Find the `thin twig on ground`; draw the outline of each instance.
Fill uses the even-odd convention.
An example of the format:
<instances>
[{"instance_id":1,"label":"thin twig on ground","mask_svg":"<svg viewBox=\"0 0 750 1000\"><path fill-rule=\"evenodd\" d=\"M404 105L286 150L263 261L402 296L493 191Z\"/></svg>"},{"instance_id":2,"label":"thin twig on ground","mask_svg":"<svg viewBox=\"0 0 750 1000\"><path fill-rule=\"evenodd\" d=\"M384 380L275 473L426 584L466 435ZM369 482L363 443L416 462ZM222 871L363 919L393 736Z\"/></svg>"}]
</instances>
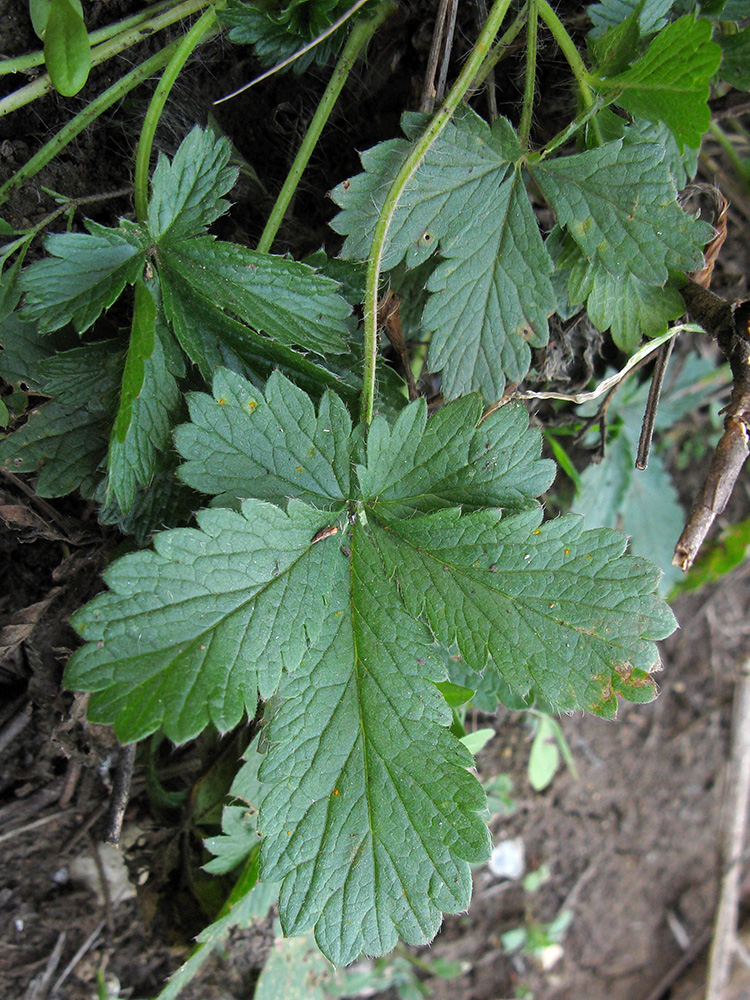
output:
<instances>
[{"instance_id":1,"label":"thin twig on ground","mask_svg":"<svg viewBox=\"0 0 750 1000\"><path fill-rule=\"evenodd\" d=\"M731 749L728 771L722 851L723 872L710 956L705 1000L722 1000L731 975L732 962L737 949L737 928L741 881L741 862L746 838L748 805L750 801L750 656L742 665L740 676L736 684L732 720Z\"/></svg>"},{"instance_id":2,"label":"thin twig on ground","mask_svg":"<svg viewBox=\"0 0 750 1000\"><path fill-rule=\"evenodd\" d=\"M43 1000L47 997L51 983L61 959L66 940L66 933L64 929L59 934L52 951L49 956L44 969L42 973L31 981L24 995L24 1000Z\"/></svg>"}]
</instances>

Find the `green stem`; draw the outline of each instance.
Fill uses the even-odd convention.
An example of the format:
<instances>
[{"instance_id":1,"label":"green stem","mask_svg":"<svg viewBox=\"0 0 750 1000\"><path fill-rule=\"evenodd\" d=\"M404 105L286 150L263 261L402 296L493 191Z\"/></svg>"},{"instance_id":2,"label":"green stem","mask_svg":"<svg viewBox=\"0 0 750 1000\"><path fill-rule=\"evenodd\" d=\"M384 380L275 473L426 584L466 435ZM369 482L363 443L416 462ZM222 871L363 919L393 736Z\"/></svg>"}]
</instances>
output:
<instances>
[{"instance_id":1,"label":"green stem","mask_svg":"<svg viewBox=\"0 0 750 1000\"><path fill-rule=\"evenodd\" d=\"M529 6L526 41L526 59L525 84L519 132L519 140L522 148L528 148L530 133L535 93L538 25L538 18L536 0L529 0Z\"/></svg>"},{"instance_id":2,"label":"green stem","mask_svg":"<svg viewBox=\"0 0 750 1000\"><path fill-rule=\"evenodd\" d=\"M154 33L206 7L212 0L184 0L184 2L167 10L153 18L147 28L142 25L135 26L106 41L91 50L91 65L95 66L109 59ZM0 101L0 117L28 104L53 89L49 74L45 73L29 84L12 93Z\"/></svg>"},{"instance_id":3,"label":"green stem","mask_svg":"<svg viewBox=\"0 0 750 1000\"><path fill-rule=\"evenodd\" d=\"M539 159L543 159L570 139L598 113L611 102L598 95L593 104L582 112L567 126L551 139L538 155Z\"/></svg>"},{"instance_id":4,"label":"green stem","mask_svg":"<svg viewBox=\"0 0 750 1000\"><path fill-rule=\"evenodd\" d=\"M428 127L414 145L391 185L378 217L370 249L366 280L364 311L364 363L361 420L367 428L373 420L374 408L378 325L377 310L379 283L388 232L401 196L431 147L451 119L459 104L474 82L506 14L512 0L496 0L491 10L474 47L454 85Z\"/></svg>"},{"instance_id":5,"label":"green stem","mask_svg":"<svg viewBox=\"0 0 750 1000\"><path fill-rule=\"evenodd\" d=\"M525 4L507 30L492 47L481 66L471 89L475 89L485 80L487 76L506 55L513 42L525 25L528 14L528 4Z\"/></svg>"},{"instance_id":6,"label":"green stem","mask_svg":"<svg viewBox=\"0 0 750 1000\"><path fill-rule=\"evenodd\" d=\"M535 0L539 15L551 32L570 68L575 78L582 106L584 112L590 109L594 104L594 94L588 82L588 71L569 33L550 5L546 0ZM592 132L600 145L602 140L598 124L595 120L592 124Z\"/></svg>"},{"instance_id":7,"label":"green stem","mask_svg":"<svg viewBox=\"0 0 750 1000\"><path fill-rule=\"evenodd\" d=\"M143 63L137 66L100 95L89 104L65 126L0 187L0 204L6 201L11 190L34 176L83 130L114 104L166 64L179 43L178 39Z\"/></svg>"},{"instance_id":8,"label":"green stem","mask_svg":"<svg viewBox=\"0 0 750 1000\"><path fill-rule=\"evenodd\" d=\"M717 122L712 122L709 128L710 133L717 141L722 148L727 158L738 178L746 187L750 187L750 171L739 155L726 134Z\"/></svg>"},{"instance_id":9,"label":"green stem","mask_svg":"<svg viewBox=\"0 0 750 1000\"><path fill-rule=\"evenodd\" d=\"M151 154L155 132L161 115L174 83L189 57L209 33L213 34L216 30L216 11L214 6L205 11L190 29L180 40L166 67L153 95L142 128L136 154L134 182L134 202L137 222L144 223L147 217L149 171Z\"/></svg>"},{"instance_id":10,"label":"green stem","mask_svg":"<svg viewBox=\"0 0 750 1000\"><path fill-rule=\"evenodd\" d=\"M387 17L395 10L395 4L390 0L382 0L372 15L362 18L355 23L294 160L258 243L257 250L264 253L269 252L312 153L328 120L343 87L362 49Z\"/></svg>"},{"instance_id":11,"label":"green stem","mask_svg":"<svg viewBox=\"0 0 750 1000\"><path fill-rule=\"evenodd\" d=\"M92 47L111 38L119 33L143 24L162 11L174 6L174 0L163 0L163 1L135 15L102 27L89 33L89 42ZM45 59L43 49L25 55L4 59L0 58L0 76L31 69L44 64Z\"/></svg>"}]
</instances>

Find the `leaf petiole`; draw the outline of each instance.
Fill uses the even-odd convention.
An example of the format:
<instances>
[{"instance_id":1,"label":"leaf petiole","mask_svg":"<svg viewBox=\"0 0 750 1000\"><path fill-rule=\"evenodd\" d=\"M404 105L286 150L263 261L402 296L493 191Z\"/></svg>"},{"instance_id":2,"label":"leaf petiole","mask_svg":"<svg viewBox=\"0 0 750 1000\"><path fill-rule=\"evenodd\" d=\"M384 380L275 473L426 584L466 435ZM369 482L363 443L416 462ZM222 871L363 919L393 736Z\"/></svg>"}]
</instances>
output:
<instances>
[{"instance_id":1,"label":"leaf petiole","mask_svg":"<svg viewBox=\"0 0 750 1000\"><path fill-rule=\"evenodd\" d=\"M173 85L189 57L198 45L205 40L208 35L216 33L216 9L223 4L216 4L204 12L187 33L183 36L168 63L153 95L142 128L137 149L134 182L134 200L137 220L141 223L145 222L147 215L150 157L157 125Z\"/></svg>"},{"instance_id":2,"label":"leaf petiole","mask_svg":"<svg viewBox=\"0 0 750 1000\"><path fill-rule=\"evenodd\" d=\"M441 107L423 134L415 143L391 185L378 217L369 253L366 279L364 309L364 338L365 344L361 420L368 428L374 416L374 406L378 328L377 307L382 262L389 229L402 194L419 167L428 151L447 125L461 101L475 81L510 5L510 0L495 0L484 26L459 76Z\"/></svg>"},{"instance_id":3,"label":"leaf petiole","mask_svg":"<svg viewBox=\"0 0 750 1000\"><path fill-rule=\"evenodd\" d=\"M358 20L355 24L340 56L324 93L319 103L282 188L275 203L257 246L259 252L269 252L308 162L355 62L365 45L387 17L396 9L393 0L381 0L374 13Z\"/></svg>"}]
</instances>

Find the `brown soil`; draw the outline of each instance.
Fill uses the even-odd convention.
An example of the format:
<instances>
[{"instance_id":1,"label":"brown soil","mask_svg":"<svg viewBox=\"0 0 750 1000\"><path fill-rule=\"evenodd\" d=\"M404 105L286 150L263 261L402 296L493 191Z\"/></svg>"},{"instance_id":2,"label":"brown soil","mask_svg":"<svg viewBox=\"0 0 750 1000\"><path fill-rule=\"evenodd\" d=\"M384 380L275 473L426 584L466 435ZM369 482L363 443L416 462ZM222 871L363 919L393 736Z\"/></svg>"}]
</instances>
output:
<instances>
[{"instance_id":1,"label":"brown soil","mask_svg":"<svg viewBox=\"0 0 750 1000\"><path fill-rule=\"evenodd\" d=\"M551 878L533 894L478 869L470 913L450 918L426 958L462 959L468 970L458 980L426 982L435 1000L500 1000L526 984L537 1000L689 1000L699 996L702 968L717 896L719 831L734 679L749 649L746 609L750 600L750 569L746 564L719 583L673 605L682 628L664 645L660 699L648 706L624 706L616 723L577 717L560 720L580 777L561 771L542 795L532 792L526 776L530 733L521 717L505 712L495 722L498 734L479 758L480 777L511 774L517 811L492 825L494 838L523 837L529 869L548 864ZM62 666L77 640L66 619L101 587L100 575L119 539L100 527L90 506L74 499L40 502L28 483L3 473L0 483L0 952L0 994L10 1000L84 1000L97 995L97 977L120 986L122 997L152 997L189 952L190 943L228 886L212 890L199 877L201 829L190 823L204 775L222 765L225 744L211 738L173 754L164 746L155 751L160 777L169 790L190 793L186 806L170 808L148 791L144 764L137 765L124 829L131 845L124 852L137 896L119 900L117 876L105 866L100 844L120 748L108 729L85 723L85 701L60 689ZM418 93L426 48L422 23L433 8L427 3L397 16L372 46L368 63L353 80L299 194L294 215L306 225L289 232L289 244L299 251L314 249L327 238L319 193L358 168L352 151L397 133L398 114ZM312 72L300 83L287 76L219 114L222 125L274 192L325 82L326 72ZM127 186L137 124L129 136L119 117L100 122L10 202L14 220L34 221L54 207L39 185L77 197ZM184 994L185 999L248 997L270 946L273 932L269 921L252 932L236 933ZM52 97L0 123L0 181L11 173L77 108L111 80L102 71L72 105ZM172 110L174 139L165 130L161 145L173 149L192 120L204 120L208 102L251 73L246 54L227 47L216 61L194 67ZM545 973L534 956L505 954L499 937L510 928L550 921L564 908L573 914L559 961ZM735 211L714 286L729 298L747 295L748 245ZM22 0L9 0L0 18L0 52L22 52L34 47ZM231 216L231 238L253 242L265 215L258 201ZM113 20L132 4L93 4L93 24ZM744 479L728 517L748 517L750 504ZM101 222L128 211L128 198L119 196L101 210ZM688 978L657 987L680 964L692 968L697 987ZM124 121L138 122L149 87L136 96ZM686 497L694 493L696 471L687 471L678 484ZM545 70L544 87L554 91L554 65ZM735 997L750 995L750 983L737 980ZM80 875L81 860L93 862L93 876Z\"/></svg>"}]
</instances>

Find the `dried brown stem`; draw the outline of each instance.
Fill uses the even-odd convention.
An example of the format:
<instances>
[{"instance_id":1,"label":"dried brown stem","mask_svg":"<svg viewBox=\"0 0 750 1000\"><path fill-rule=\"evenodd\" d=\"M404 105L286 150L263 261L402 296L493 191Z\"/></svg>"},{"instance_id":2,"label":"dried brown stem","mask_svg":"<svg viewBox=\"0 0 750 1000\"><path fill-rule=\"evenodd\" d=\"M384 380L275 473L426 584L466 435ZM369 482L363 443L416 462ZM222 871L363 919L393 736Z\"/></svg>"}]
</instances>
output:
<instances>
[{"instance_id":1,"label":"dried brown stem","mask_svg":"<svg viewBox=\"0 0 750 1000\"><path fill-rule=\"evenodd\" d=\"M657 410L663 384L675 340L670 340L659 348L657 354L641 429L635 466L639 470L646 470L653 436Z\"/></svg>"},{"instance_id":2,"label":"dried brown stem","mask_svg":"<svg viewBox=\"0 0 750 1000\"><path fill-rule=\"evenodd\" d=\"M729 363L733 378L733 386L730 401L725 410L724 432L717 447L705 482L695 502L692 512L675 548L673 564L685 570L690 568L715 518L724 510L739 474L750 450L749 440L750 422L750 303L737 303L732 305L692 281L681 291L689 312L716 340Z\"/></svg>"}]
</instances>

